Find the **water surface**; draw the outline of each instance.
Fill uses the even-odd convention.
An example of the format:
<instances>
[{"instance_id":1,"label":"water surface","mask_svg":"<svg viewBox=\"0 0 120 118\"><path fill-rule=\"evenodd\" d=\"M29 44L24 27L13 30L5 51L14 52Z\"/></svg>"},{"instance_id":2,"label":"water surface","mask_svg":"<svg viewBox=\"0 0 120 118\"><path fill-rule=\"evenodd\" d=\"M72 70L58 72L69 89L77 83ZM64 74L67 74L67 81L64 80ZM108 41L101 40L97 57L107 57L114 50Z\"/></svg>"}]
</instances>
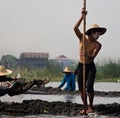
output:
<instances>
[{"instance_id":1,"label":"water surface","mask_svg":"<svg viewBox=\"0 0 120 118\"><path fill-rule=\"evenodd\" d=\"M37 94L38 95L30 94L21 94L19 95L18 95L11 97L7 95L5 95L1 97L0 98L1 101L4 102L17 102L22 103L23 100L34 100L38 99L43 100L50 102L55 101L70 102L75 103L82 104L82 103L81 99L79 95L49 95L39 94L41 95ZM98 91L106 91L104 92L108 91L106 92L111 91L120 91L120 83L95 83L95 90ZM94 104L104 104L113 103L115 102L120 104L120 97L105 97L95 96L94 100ZM52 82L46 85L47 86L57 87L60 84L57 82Z\"/></svg>"}]
</instances>

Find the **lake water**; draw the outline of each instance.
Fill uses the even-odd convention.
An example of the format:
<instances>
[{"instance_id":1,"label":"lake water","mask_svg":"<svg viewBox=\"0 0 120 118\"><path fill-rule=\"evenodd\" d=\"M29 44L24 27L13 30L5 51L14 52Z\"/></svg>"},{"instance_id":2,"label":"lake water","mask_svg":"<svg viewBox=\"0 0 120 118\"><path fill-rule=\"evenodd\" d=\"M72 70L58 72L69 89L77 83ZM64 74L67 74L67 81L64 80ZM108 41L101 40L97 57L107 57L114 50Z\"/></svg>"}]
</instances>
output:
<instances>
[{"instance_id":1,"label":"lake water","mask_svg":"<svg viewBox=\"0 0 120 118\"><path fill-rule=\"evenodd\" d=\"M17 102L21 103L24 100L33 100L38 99L47 101L51 102L54 101L58 101L69 102L67 101L74 103L82 104L82 103L81 99L79 95L45 95L39 94L41 95L36 94L38 95L28 94L20 94L22 95L18 95L11 97L7 95L0 97L0 100L3 102ZM94 87L95 89L95 91L103 91L107 92L112 91L120 91L120 83L108 83L98 82L100 83L95 83ZM115 102L120 104L120 97L103 97L95 96L94 100L94 104L104 104L113 103ZM43 115L44 116L39 115L41 116L29 116L29 118L38 118L36 117L40 118L44 117L48 118L46 117L57 118L62 118L65 116L55 116L47 115L49 116ZM59 87L57 86L61 83L57 82L51 82L47 84L46 87L50 86L53 87ZM6 118L10 118L10 116L5 116L7 117L3 116ZM76 84L76 88L78 91L77 82ZM27 116L24 118L28 118ZM18 118L22 118L24 117L20 117ZM61 88L64 89L64 88L65 87Z\"/></svg>"},{"instance_id":2,"label":"lake water","mask_svg":"<svg viewBox=\"0 0 120 118\"><path fill-rule=\"evenodd\" d=\"M37 93L37 95L29 94L21 94L19 95L18 95L11 97L7 95L0 97L0 100L3 102L17 102L21 103L24 100L29 100L33 99L33 100L37 99L44 100L50 102L54 101L58 101L69 102L67 101L74 103L82 104L82 103L81 99L79 95L43 95L45 94L41 95L43 94L38 95ZM107 92L112 91L120 91L120 83L105 83L99 82L101 83L95 83L94 87L95 89L95 91L103 91ZM120 104L120 97L105 97L95 96L94 100L94 104L99 104L103 103L101 104L113 103L115 102ZM57 86L61 83L57 82L51 82L47 84L46 87L50 86L53 87L59 87ZM76 89L78 90L77 83L76 85ZM64 89L64 88L65 87L61 88Z\"/></svg>"},{"instance_id":3,"label":"lake water","mask_svg":"<svg viewBox=\"0 0 120 118\"><path fill-rule=\"evenodd\" d=\"M104 92L113 91L120 91L120 82L108 82L110 83L106 82L95 82L94 87L95 90L98 91L106 91ZM58 87L58 84L59 86L60 82L51 82L45 85L47 86ZM76 82L76 88L78 91L78 87ZM63 86L63 88L64 88L64 87Z\"/></svg>"}]
</instances>

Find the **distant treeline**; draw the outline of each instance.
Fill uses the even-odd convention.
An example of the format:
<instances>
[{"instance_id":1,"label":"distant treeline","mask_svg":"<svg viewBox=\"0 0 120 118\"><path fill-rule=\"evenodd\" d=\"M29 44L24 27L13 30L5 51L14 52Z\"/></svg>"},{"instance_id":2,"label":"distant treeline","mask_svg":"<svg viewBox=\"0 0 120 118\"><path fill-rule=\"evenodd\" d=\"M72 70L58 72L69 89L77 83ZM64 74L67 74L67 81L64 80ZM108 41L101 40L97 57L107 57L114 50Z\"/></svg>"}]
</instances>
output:
<instances>
[{"instance_id":1,"label":"distant treeline","mask_svg":"<svg viewBox=\"0 0 120 118\"><path fill-rule=\"evenodd\" d=\"M13 72L12 76L16 76L19 72L20 73L22 78L26 80L24 81L28 81L34 79L43 79L48 77L49 79L50 77L50 81L61 81L62 77L63 77L63 73L60 72L64 69L63 68L62 66L58 64L54 64L53 62L53 64L49 63L49 60L46 68L42 68L41 70L41 68L29 66L30 65L23 67L25 66L17 66L17 58L13 56L9 55L6 56L3 56L1 59L1 64L5 66L8 66L6 67L13 70ZM106 81L113 78L120 78L120 60L116 61L110 60L104 60L102 64L100 63L96 63L97 72L96 76L96 80L100 80L105 78L106 80ZM76 63L76 65L69 67L74 71L76 69L77 65Z\"/></svg>"},{"instance_id":2,"label":"distant treeline","mask_svg":"<svg viewBox=\"0 0 120 118\"><path fill-rule=\"evenodd\" d=\"M100 64L101 63L97 64L96 63L97 73L96 79L104 79L102 78L109 79L116 78L120 78L120 60L116 61L110 60L105 60L104 63Z\"/></svg>"}]
</instances>

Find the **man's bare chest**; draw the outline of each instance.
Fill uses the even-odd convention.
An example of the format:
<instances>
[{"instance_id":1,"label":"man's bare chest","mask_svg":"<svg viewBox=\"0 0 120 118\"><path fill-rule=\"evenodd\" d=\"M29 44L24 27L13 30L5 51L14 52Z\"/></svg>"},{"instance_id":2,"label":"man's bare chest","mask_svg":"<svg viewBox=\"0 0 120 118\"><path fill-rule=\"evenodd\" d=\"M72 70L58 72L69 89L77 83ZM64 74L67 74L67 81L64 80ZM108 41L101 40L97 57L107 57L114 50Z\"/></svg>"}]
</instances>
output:
<instances>
[{"instance_id":1,"label":"man's bare chest","mask_svg":"<svg viewBox=\"0 0 120 118\"><path fill-rule=\"evenodd\" d=\"M83 47L83 43L80 44L80 50L83 50L84 47L87 51L92 51L97 47L96 44L97 43L92 42L94 43L89 42L85 42Z\"/></svg>"}]
</instances>

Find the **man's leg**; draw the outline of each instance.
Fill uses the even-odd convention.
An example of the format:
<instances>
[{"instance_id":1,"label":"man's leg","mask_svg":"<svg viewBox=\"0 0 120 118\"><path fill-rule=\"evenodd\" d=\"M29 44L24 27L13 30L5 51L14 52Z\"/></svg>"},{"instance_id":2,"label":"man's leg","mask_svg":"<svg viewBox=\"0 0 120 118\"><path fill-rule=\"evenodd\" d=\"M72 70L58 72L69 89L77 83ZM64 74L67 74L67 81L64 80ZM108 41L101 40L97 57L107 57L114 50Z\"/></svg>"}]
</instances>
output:
<instances>
[{"instance_id":1,"label":"man's leg","mask_svg":"<svg viewBox=\"0 0 120 118\"><path fill-rule=\"evenodd\" d=\"M85 90L85 92L84 94L83 87L83 81L81 81L79 80L78 83L80 93L81 99L83 103L84 107L84 109L80 110L80 114L82 115L87 113L84 113L87 111L88 107L87 104L88 106L87 101L87 95ZM82 77L78 78L79 79L81 78Z\"/></svg>"},{"instance_id":2,"label":"man's leg","mask_svg":"<svg viewBox=\"0 0 120 118\"><path fill-rule=\"evenodd\" d=\"M93 111L93 104L94 96L94 92L90 93L88 93L89 101L89 106L87 112L88 113L94 112Z\"/></svg>"},{"instance_id":3,"label":"man's leg","mask_svg":"<svg viewBox=\"0 0 120 118\"><path fill-rule=\"evenodd\" d=\"M84 109L80 111L81 114L85 114L85 110L86 112L88 108L87 98L87 96L86 92L84 96L83 92L80 92L80 94L84 107Z\"/></svg>"},{"instance_id":4,"label":"man's leg","mask_svg":"<svg viewBox=\"0 0 120 118\"><path fill-rule=\"evenodd\" d=\"M94 112L93 111L93 107L94 93L94 83L95 77L95 73L94 73L90 71L88 74L87 87L87 94L89 98L89 106L87 112L88 113Z\"/></svg>"},{"instance_id":5,"label":"man's leg","mask_svg":"<svg viewBox=\"0 0 120 118\"><path fill-rule=\"evenodd\" d=\"M77 68L77 76L78 86L80 93L81 99L83 103L84 107L81 111L80 109L80 113L81 115L86 114L85 111L86 111L88 107L87 106L87 95L85 90L85 94L84 96L83 87L83 64L79 63L78 67Z\"/></svg>"},{"instance_id":6,"label":"man's leg","mask_svg":"<svg viewBox=\"0 0 120 118\"><path fill-rule=\"evenodd\" d=\"M80 94L83 104L87 105L87 97L86 92L84 97L83 92L80 92Z\"/></svg>"}]
</instances>

